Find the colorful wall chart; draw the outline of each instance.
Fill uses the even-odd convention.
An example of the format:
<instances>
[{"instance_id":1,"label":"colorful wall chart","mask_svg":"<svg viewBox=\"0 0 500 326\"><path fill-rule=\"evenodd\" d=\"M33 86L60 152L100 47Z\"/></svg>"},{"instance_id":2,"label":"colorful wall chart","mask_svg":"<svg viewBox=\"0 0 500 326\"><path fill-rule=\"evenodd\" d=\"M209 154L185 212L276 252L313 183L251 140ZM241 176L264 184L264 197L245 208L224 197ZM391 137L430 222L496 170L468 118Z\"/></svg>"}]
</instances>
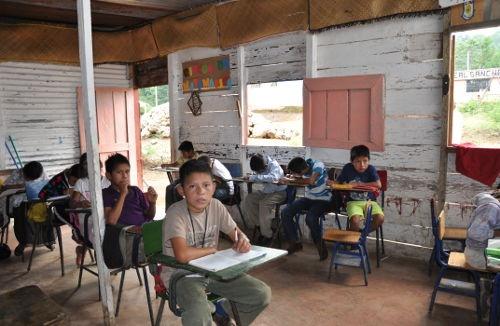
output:
<instances>
[{"instance_id":1,"label":"colorful wall chart","mask_svg":"<svg viewBox=\"0 0 500 326\"><path fill-rule=\"evenodd\" d=\"M183 92L188 93L194 91L213 91L217 90L228 89L232 87L232 82L230 76L230 66L229 55L221 56L186 62L182 63L183 73Z\"/></svg>"}]
</instances>

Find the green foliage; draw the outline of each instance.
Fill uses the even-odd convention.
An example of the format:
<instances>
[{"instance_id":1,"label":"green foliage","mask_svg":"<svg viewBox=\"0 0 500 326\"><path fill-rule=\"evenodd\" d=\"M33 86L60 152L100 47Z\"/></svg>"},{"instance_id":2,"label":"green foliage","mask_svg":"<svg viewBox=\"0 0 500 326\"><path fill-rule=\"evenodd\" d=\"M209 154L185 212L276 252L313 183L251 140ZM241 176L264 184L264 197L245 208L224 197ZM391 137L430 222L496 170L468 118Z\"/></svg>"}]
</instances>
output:
<instances>
[{"instance_id":1,"label":"green foliage","mask_svg":"<svg viewBox=\"0 0 500 326\"><path fill-rule=\"evenodd\" d=\"M463 132L462 141L466 141L478 144L498 144L500 141L500 101L484 102L472 100L459 107L460 112L463 113Z\"/></svg>"},{"instance_id":2,"label":"green foliage","mask_svg":"<svg viewBox=\"0 0 500 326\"><path fill-rule=\"evenodd\" d=\"M139 89L139 94L141 105L141 114L147 112L151 108L168 102L168 85L164 85L160 86L146 88ZM144 103L144 106L141 104Z\"/></svg>"},{"instance_id":3,"label":"green foliage","mask_svg":"<svg viewBox=\"0 0 500 326\"><path fill-rule=\"evenodd\" d=\"M473 115L482 113L493 116L500 114L500 101L483 102L476 100L472 100L465 103L458 108L461 113L469 114Z\"/></svg>"},{"instance_id":4,"label":"green foliage","mask_svg":"<svg viewBox=\"0 0 500 326\"><path fill-rule=\"evenodd\" d=\"M467 53L469 53L469 69L483 69L500 67L500 31L498 31L489 36L477 35L473 36L463 35L458 35L456 39L455 54L455 70L467 70Z\"/></svg>"}]
</instances>

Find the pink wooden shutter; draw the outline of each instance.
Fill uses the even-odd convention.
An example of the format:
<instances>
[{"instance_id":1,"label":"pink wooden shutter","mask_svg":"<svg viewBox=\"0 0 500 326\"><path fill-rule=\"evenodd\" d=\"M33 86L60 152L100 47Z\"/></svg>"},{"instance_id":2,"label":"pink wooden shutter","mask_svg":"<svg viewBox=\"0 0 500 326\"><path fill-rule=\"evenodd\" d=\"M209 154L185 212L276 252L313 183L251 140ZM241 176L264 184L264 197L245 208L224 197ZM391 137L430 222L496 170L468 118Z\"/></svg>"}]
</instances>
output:
<instances>
[{"instance_id":1,"label":"pink wooden shutter","mask_svg":"<svg viewBox=\"0 0 500 326\"><path fill-rule=\"evenodd\" d=\"M330 148L349 149L355 145L364 144L374 151L384 151L384 114L383 105L384 75L367 75L362 76L316 78L304 79L303 97L304 105L303 130L304 130L303 142L305 146Z\"/></svg>"}]
</instances>

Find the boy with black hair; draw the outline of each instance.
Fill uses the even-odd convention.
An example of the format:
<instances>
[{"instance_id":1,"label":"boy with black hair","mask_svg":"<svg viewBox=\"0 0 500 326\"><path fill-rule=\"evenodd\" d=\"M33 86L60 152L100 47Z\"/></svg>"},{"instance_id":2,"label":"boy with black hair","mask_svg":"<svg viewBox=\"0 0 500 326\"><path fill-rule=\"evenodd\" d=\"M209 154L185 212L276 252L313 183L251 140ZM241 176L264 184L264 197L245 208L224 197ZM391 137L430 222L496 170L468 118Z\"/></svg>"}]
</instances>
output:
<instances>
[{"instance_id":1,"label":"boy with black hair","mask_svg":"<svg viewBox=\"0 0 500 326\"><path fill-rule=\"evenodd\" d=\"M350 162L345 165L342 170L336 181L338 183L347 183L355 185L366 185L381 188L381 182L375 167L369 164L370 156L370 152L368 147L364 145L358 145L351 148L350 155ZM375 230L384 222L384 215L382 210L376 201L376 196L371 192L358 192L350 191L347 205L347 212L349 220L349 230L355 231L359 231L362 226L362 222L364 219L364 210L367 200L371 200L372 214L372 224L371 229ZM332 181L331 183L336 183Z\"/></svg>"},{"instance_id":2,"label":"boy with black hair","mask_svg":"<svg viewBox=\"0 0 500 326\"><path fill-rule=\"evenodd\" d=\"M179 146L178 149L181 153L181 156L173 163L165 163L161 165L162 168L180 166L186 162L192 159L197 159L198 155L195 151L192 142L185 140L187 141L183 141Z\"/></svg>"},{"instance_id":3,"label":"boy with black hair","mask_svg":"<svg viewBox=\"0 0 500 326\"><path fill-rule=\"evenodd\" d=\"M52 177L47 183L40 191L37 196L42 200L46 200L47 198L65 195L71 195L72 189L76 182L81 176L82 170L80 164L75 164Z\"/></svg>"},{"instance_id":4,"label":"boy with black hair","mask_svg":"<svg viewBox=\"0 0 500 326\"><path fill-rule=\"evenodd\" d=\"M271 244L272 235L271 222L274 217L273 208L278 204L283 202L286 198L286 185L276 184L284 175L283 170L277 161L268 156L264 156L260 154L253 154L250 160L250 169L256 173L246 177L250 182L260 182L265 183L263 189L251 192L246 197L243 203L243 208L247 215L254 224L259 226L261 235L258 241L258 244L266 246Z\"/></svg>"},{"instance_id":5,"label":"boy with black hair","mask_svg":"<svg viewBox=\"0 0 500 326\"><path fill-rule=\"evenodd\" d=\"M248 252L251 246L247 237L238 227L223 204L216 199L212 197L215 189L210 166L200 160L191 160L182 165L180 169L180 192L186 198L171 205L166 213L166 217L163 223L163 254L175 257L178 262L187 263L191 260L217 252L219 231L227 234L234 243L233 249L238 252ZM221 296L236 303L242 325L249 325L270 302L271 290L266 284L246 274L229 281L219 281L180 270L174 270L173 273L182 273L188 275L179 279L176 284L177 302L182 311L182 325L212 325L212 314L216 309L206 296L206 290ZM162 279L166 283L172 269L164 269ZM223 309L227 312L231 311L229 305L225 304Z\"/></svg>"},{"instance_id":6,"label":"boy with black hair","mask_svg":"<svg viewBox=\"0 0 500 326\"><path fill-rule=\"evenodd\" d=\"M143 193L137 186L130 186L130 163L126 157L118 153L109 156L105 163L106 176L112 185L102 191L103 197L104 213L107 224L135 225L139 226L155 217L156 209L156 201L158 196L154 188L149 187L147 192Z\"/></svg>"},{"instance_id":7,"label":"boy with black hair","mask_svg":"<svg viewBox=\"0 0 500 326\"><path fill-rule=\"evenodd\" d=\"M320 219L331 206L331 191L326 187L327 176L327 170L322 162L310 158L306 160L301 157L295 157L288 163L288 170L292 173L295 178L294 182L305 185L305 196L296 200L285 208L281 213L286 236L289 241L289 248L287 249L289 254L302 250L302 245L298 238L297 231L298 227L295 217L303 211L307 209L306 218L306 222L311 232L311 236L317 248L320 260L325 260L328 256L328 252L325 244L322 238L320 223ZM285 183L290 180L286 179L282 181Z\"/></svg>"}]
</instances>

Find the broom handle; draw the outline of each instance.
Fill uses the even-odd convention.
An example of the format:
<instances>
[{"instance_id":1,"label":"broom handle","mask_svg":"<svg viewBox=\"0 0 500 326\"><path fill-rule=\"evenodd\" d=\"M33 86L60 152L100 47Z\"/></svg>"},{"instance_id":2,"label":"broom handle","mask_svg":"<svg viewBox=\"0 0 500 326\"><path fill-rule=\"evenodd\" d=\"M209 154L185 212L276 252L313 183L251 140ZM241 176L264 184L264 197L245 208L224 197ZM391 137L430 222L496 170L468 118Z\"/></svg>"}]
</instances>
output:
<instances>
[{"instance_id":1,"label":"broom handle","mask_svg":"<svg viewBox=\"0 0 500 326\"><path fill-rule=\"evenodd\" d=\"M9 139L15 152L17 158L20 166L21 168L23 165L18 153L15 145L13 140L11 136L9 134ZM17 167L17 164L16 165Z\"/></svg>"},{"instance_id":2,"label":"broom handle","mask_svg":"<svg viewBox=\"0 0 500 326\"><path fill-rule=\"evenodd\" d=\"M9 147L7 142L5 142L5 148L6 146L8 152L12 159L14 164L16 167L16 169L20 169L20 167L19 167L17 162L14 157Z\"/></svg>"}]
</instances>

